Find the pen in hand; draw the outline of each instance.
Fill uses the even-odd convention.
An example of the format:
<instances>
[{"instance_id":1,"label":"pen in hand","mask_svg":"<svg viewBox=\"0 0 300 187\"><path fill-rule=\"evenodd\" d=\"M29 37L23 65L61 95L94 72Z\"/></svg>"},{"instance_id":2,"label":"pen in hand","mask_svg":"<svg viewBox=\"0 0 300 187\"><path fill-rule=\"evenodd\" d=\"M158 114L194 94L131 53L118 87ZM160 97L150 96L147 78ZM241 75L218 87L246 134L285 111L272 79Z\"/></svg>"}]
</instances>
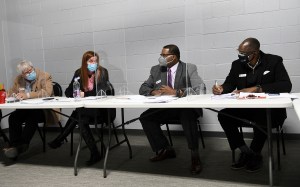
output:
<instances>
[{"instance_id":1,"label":"pen in hand","mask_svg":"<svg viewBox=\"0 0 300 187\"><path fill-rule=\"evenodd\" d=\"M218 84L217 80L215 80L215 83L213 87L213 93L217 95L222 94L223 90L222 86Z\"/></svg>"},{"instance_id":2,"label":"pen in hand","mask_svg":"<svg viewBox=\"0 0 300 187\"><path fill-rule=\"evenodd\" d=\"M215 86L217 90L220 90L220 88L218 84L217 80L215 80Z\"/></svg>"}]
</instances>

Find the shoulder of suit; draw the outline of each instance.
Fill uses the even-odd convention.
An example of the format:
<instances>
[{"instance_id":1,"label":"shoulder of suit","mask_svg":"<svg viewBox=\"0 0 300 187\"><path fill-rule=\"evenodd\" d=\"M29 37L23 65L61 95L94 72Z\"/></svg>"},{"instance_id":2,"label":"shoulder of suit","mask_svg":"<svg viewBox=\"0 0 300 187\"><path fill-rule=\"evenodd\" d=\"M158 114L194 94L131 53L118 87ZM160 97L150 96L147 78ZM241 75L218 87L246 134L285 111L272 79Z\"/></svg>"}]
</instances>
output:
<instances>
[{"instance_id":1,"label":"shoulder of suit","mask_svg":"<svg viewBox=\"0 0 300 187\"><path fill-rule=\"evenodd\" d=\"M266 60L265 61L273 63L282 62L282 60L283 60L281 56L276 55L272 54L263 54L262 56L262 60Z\"/></svg>"},{"instance_id":2,"label":"shoulder of suit","mask_svg":"<svg viewBox=\"0 0 300 187\"><path fill-rule=\"evenodd\" d=\"M51 76L50 73L44 71L38 68L35 68L35 69L37 76L40 75L45 74L43 75Z\"/></svg>"}]
</instances>

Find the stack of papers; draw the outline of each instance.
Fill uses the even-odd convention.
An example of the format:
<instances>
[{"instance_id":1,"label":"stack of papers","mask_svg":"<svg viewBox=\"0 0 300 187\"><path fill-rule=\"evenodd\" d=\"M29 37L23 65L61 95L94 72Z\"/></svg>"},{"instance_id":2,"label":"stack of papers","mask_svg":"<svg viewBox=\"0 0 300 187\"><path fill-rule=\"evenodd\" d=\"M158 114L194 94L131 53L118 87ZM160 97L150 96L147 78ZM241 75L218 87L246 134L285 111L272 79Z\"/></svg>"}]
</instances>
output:
<instances>
[{"instance_id":1,"label":"stack of papers","mask_svg":"<svg viewBox=\"0 0 300 187\"><path fill-rule=\"evenodd\" d=\"M238 98L241 99L265 99L267 98L267 94L265 93L254 93L244 92L240 92Z\"/></svg>"},{"instance_id":2,"label":"stack of papers","mask_svg":"<svg viewBox=\"0 0 300 187\"><path fill-rule=\"evenodd\" d=\"M255 93L245 92L241 92L238 94L232 93L217 95L213 95L212 94L211 99L265 99L282 98L288 98L295 99L299 96L288 93Z\"/></svg>"}]
</instances>

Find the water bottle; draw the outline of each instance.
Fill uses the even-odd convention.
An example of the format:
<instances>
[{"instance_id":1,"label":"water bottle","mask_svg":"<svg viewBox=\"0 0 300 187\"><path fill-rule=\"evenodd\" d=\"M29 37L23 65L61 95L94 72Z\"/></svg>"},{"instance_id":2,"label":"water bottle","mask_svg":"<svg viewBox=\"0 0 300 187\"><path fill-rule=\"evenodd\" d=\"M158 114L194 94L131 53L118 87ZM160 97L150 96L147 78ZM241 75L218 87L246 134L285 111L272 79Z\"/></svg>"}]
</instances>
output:
<instances>
[{"instance_id":1,"label":"water bottle","mask_svg":"<svg viewBox=\"0 0 300 187\"><path fill-rule=\"evenodd\" d=\"M199 90L200 88L199 92L200 91L199 95L202 95L206 94L206 87L205 83L201 83L200 86Z\"/></svg>"},{"instance_id":2,"label":"water bottle","mask_svg":"<svg viewBox=\"0 0 300 187\"><path fill-rule=\"evenodd\" d=\"M77 81L81 78L80 77L76 77L75 79L74 77L73 88L73 96L75 100L78 100L80 97L80 83Z\"/></svg>"}]
</instances>

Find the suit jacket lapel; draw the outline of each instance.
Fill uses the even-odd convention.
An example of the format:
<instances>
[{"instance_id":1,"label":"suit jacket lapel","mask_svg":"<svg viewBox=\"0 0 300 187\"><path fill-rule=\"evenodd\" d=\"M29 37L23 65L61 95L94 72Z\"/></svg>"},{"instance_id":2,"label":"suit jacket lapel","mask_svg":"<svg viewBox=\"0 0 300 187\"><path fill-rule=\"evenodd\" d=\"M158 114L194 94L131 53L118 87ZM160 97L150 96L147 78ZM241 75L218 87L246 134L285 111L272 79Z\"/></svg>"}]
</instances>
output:
<instances>
[{"instance_id":1,"label":"suit jacket lapel","mask_svg":"<svg viewBox=\"0 0 300 187\"><path fill-rule=\"evenodd\" d=\"M161 76L161 85L167 85L167 68L165 67L160 67L159 69Z\"/></svg>"}]
</instances>

